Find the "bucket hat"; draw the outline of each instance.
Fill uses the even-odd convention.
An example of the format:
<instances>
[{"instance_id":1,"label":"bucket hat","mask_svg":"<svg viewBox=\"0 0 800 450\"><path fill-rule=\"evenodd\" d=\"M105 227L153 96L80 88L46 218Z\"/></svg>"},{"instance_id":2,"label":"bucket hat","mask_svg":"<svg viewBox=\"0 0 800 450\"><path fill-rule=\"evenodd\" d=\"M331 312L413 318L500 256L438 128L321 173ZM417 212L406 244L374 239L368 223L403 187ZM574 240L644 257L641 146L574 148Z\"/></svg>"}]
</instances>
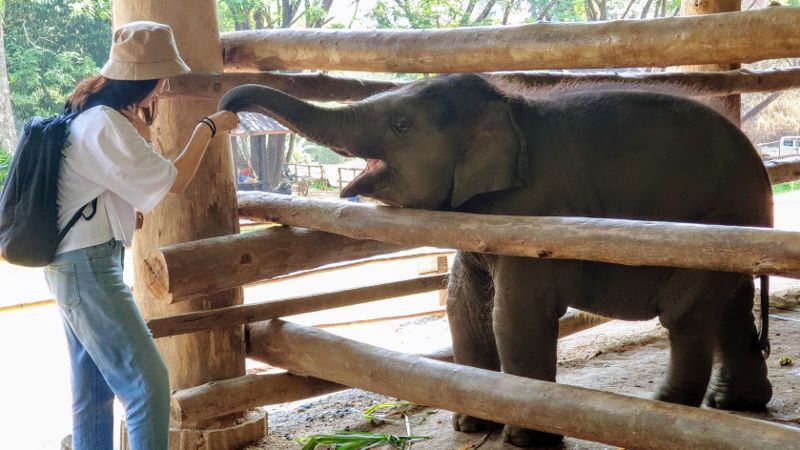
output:
<instances>
[{"instance_id":1,"label":"bucket hat","mask_svg":"<svg viewBox=\"0 0 800 450\"><path fill-rule=\"evenodd\" d=\"M171 28L167 25L148 21L137 21L120 26L115 30L109 59L99 73L107 78L118 80L145 80L166 78L191 71L179 55Z\"/></svg>"}]
</instances>

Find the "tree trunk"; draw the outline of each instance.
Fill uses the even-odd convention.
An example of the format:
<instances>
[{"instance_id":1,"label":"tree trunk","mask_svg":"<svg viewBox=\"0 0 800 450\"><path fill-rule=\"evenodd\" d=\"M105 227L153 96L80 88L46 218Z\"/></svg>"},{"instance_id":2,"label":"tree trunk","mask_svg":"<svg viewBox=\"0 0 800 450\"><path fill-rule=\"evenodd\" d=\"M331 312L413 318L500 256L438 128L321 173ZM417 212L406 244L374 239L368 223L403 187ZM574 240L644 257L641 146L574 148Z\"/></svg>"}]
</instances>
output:
<instances>
[{"instance_id":1,"label":"tree trunk","mask_svg":"<svg viewBox=\"0 0 800 450\"><path fill-rule=\"evenodd\" d=\"M269 184L269 176L267 162L268 162L266 141L267 137L266 135L255 135L249 137L250 147L250 163L256 177L262 184L262 190L271 191Z\"/></svg>"},{"instance_id":2,"label":"tree trunk","mask_svg":"<svg viewBox=\"0 0 800 450\"><path fill-rule=\"evenodd\" d=\"M681 9L681 16L703 15L737 11L741 11L741 0L708 0L704 1L688 0L682 0ZM726 114L730 120L740 126L741 120L741 95L731 95L718 100L720 100L724 106ZM682 70L693 71L720 71L740 69L740 64L711 64L707 65L687 66L682 68ZM730 60L731 63L736 61Z\"/></svg>"},{"instance_id":3,"label":"tree trunk","mask_svg":"<svg viewBox=\"0 0 800 450\"><path fill-rule=\"evenodd\" d=\"M12 107L9 87L4 42L4 30L1 18L0 21L0 149L10 153L15 149L17 141L16 129Z\"/></svg>"},{"instance_id":4,"label":"tree trunk","mask_svg":"<svg viewBox=\"0 0 800 450\"><path fill-rule=\"evenodd\" d=\"M145 318L197 311L217 307L242 304L242 288L233 288L176 305L169 304L159 292L150 289L146 277L147 261L160 253L159 247L169 244L238 233L237 199L232 176L230 140L225 134L212 139L193 180L183 195L169 195L145 217L143 227L137 231L134 241L135 295L137 303ZM196 72L222 72L222 65L215 0L118 0L113 2L113 19L116 26L136 20L148 20L171 25L181 57ZM245 372L245 350L243 328L238 326L229 328L160 339L156 343L168 366L171 389L182 389L212 381L242 376ZM212 114L218 109L215 100L160 99L159 114L153 127L154 141L167 158L173 159L183 150L199 118ZM262 410L256 419L252 414L227 417L208 425L207 442L228 437L230 448L238 448L263 436L265 416ZM191 446L182 439L185 430L173 430L171 440L174 444L171 448L208 448L209 444ZM242 423L257 425L260 420L262 426L247 427L251 432L236 434Z\"/></svg>"},{"instance_id":5,"label":"tree trunk","mask_svg":"<svg viewBox=\"0 0 800 450\"><path fill-rule=\"evenodd\" d=\"M266 162L265 166L267 178L269 182L269 189L272 190L276 188L280 182L282 172L285 161L285 149L286 134L276 134L269 136L266 152Z\"/></svg>"}]
</instances>

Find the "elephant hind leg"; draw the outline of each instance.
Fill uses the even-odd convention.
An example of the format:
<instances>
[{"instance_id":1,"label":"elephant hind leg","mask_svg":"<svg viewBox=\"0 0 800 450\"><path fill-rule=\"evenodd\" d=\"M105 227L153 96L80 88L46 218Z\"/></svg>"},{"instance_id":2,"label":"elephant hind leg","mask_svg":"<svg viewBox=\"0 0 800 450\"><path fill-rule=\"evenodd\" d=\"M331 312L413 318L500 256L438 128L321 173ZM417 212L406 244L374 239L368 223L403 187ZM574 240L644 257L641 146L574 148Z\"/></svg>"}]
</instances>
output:
<instances>
[{"instance_id":1,"label":"elephant hind leg","mask_svg":"<svg viewBox=\"0 0 800 450\"><path fill-rule=\"evenodd\" d=\"M669 330L670 353L666 376L654 395L659 400L691 406L701 406L711 374L714 356L714 345L717 334L719 310L729 301L736 288L737 276L723 273L683 269L675 269L662 287L662 306L659 316L661 323Z\"/></svg>"},{"instance_id":2,"label":"elephant hind leg","mask_svg":"<svg viewBox=\"0 0 800 450\"><path fill-rule=\"evenodd\" d=\"M500 371L500 363L492 327L492 310L494 291L492 279L477 255L459 252L455 256L448 286L447 307L448 317L453 343L454 363L496 371ZM451 423L456 431L473 432L502 428L502 424L454 412Z\"/></svg>"},{"instance_id":3,"label":"elephant hind leg","mask_svg":"<svg viewBox=\"0 0 800 450\"><path fill-rule=\"evenodd\" d=\"M717 347L720 363L709 384L705 399L706 404L711 407L730 410L763 410L772 397L772 387L767 378L767 368L759 346L757 333L752 312L754 291L752 279L748 276L743 278L741 285L733 299L726 303L721 311L722 318L717 335Z\"/></svg>"},{"instance_id":4,"label":"elephant hind leg","mask_svg":"<svg viewBox=\"0 0 800 450\"><path fill-rule=\"evenodd\" d=\"M710 376L713 360L713 342L708 332L696 329L692 332L686 332L670 330L669 338L671 347L670 356L666 377L656 392L655 398L664 401L691 406L699 406L702 402Z\"/></svg>"}]
</instances>

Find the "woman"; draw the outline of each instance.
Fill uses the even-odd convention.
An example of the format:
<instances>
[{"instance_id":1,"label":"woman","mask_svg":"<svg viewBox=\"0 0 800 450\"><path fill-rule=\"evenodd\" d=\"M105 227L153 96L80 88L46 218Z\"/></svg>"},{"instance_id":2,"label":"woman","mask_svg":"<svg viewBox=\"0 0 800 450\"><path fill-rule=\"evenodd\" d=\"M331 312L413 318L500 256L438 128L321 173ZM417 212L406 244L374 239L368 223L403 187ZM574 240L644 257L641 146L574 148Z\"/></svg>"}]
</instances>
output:
<instances>
[{"instance_id":1,"label":"woman","mask_svg":"<svg viewBox=\"0 0 800 450\"><path fill-rule=\"evenodd\" d=\"M109 61L97 75L82 80L68 98L67 108L78 115L72 120L59 183L59 226L63 228L76 212L88 204L81 219L69 231L57 250L55 259L45 270L49 286L60 308L66 333L71 363L73 404L73 449L113 449L113 398L118 397L125 410L130 447L135 450L159 450L168 448L169 383L166 367L122 277L123 247L130 244L135 224L136 209L147 213L168 193L181 194L193 177L213 134L230 131L238 125L236 114L219 112L200 121L182 153L172 163L156 153L151 145L148 123L139 116L140 109L149 107L164 87L167 78L190 70L178 55L171 29L167 26L151 22L133 22L115 30Z\"/></svg>"}]
</instances>

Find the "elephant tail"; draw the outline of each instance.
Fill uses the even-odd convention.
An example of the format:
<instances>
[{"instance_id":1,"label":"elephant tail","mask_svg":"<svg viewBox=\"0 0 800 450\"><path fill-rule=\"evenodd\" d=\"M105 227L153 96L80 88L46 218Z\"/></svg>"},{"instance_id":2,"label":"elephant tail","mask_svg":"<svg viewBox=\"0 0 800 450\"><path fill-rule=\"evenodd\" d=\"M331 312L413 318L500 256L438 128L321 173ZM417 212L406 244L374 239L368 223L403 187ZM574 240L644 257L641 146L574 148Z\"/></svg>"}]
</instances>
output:
<instances>
[{"instance_id":1,"label":"elephant tail","mask_svg":"<svg viewBox=\"0 0 800 450\"><path fill-rule=\"evenodd\" d=\"M769 276L765 275L760 275L760 298L761 320L761 328L759 338L759 345L765 359L769 357L771 351L768 333L769 311Z\"/></svg>"}]
</instances>

